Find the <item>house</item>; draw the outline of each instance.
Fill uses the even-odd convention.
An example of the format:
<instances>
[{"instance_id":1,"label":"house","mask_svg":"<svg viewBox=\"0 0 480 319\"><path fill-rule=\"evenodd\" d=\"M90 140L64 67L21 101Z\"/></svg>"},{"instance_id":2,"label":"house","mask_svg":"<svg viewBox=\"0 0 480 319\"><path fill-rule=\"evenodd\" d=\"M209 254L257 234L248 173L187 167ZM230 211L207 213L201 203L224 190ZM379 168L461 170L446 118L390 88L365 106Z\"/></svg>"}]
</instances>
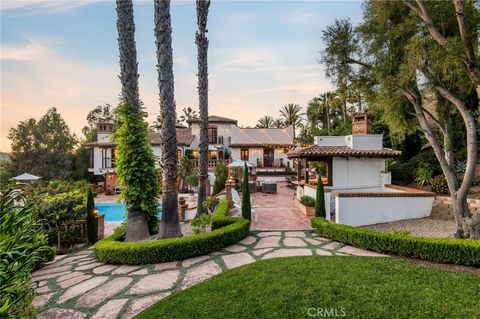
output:
<instances>
[{"instance_id":1,"label":"house","mask_svg":"<svg viewBox=\"0 0 480 319\"><path fill-rule=\"evenodd\" d=\"M247 161L254 165L257 169L281 168L292 167L292 161L287 157L287 153L294 148L293 139L293 126L289 126L285 128L241 128L237 126L233 126L231 130L231 142L229 145L232 160L242 160Z\"/></svg>"},{"instance_id":2,"label":"house","mask_svg":"<svg viewBox=\"0 0 480 319\"><path fill-rule=\"evenodd\" d=\"M288 154L289 159L295 159L295 167L298 179L296 193L297 200L304 195L316 198L316 189L317 171L322 177L322 181L325 186L325 194L327 218L333 219L338 223L356 226L375 224L405 219L426 217L430 215L435 194L414 189L391 184L391 173L387 171L386 159L400 156L401 152L383 147L383 134L370 134L371 126L368 114L363 112L353 114L352 135L342 136L317 136L314 140L314 145L298 148Z\"/></svg>"},{"instance_id":3,"label":"house","mask_svg":"<svg viewBox=\"0 0 480 319\"><path fill-rule=\"evenodd\" d=\"M208 117L208 161L209 159L208 167L212 168L216 166L218 159L229 159L230 157L229 146L232 133L232 128L237 126L238 121L233 119L212 115ZM189 118L187 122L194 138L189 148L192 149L193 156L197 159L201 156L199 152L200 136L200 119L195 117L196 118Z\"/></svg>"}]
</instances>

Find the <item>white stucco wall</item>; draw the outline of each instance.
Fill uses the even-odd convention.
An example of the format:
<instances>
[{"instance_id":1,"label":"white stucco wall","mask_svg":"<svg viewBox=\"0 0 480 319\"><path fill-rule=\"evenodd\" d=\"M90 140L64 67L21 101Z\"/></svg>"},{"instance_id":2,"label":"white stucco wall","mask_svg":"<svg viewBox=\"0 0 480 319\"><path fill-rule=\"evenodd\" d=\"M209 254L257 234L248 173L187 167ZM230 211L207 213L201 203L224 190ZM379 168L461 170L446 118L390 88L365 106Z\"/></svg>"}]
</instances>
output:
<instances>
[{"instance_id":1,"label":"white stucco wall","mask_svg":"<svg viewBox=\"0 0 480 319\"><path fill-rule=\"evenodd\" d=\"M228 148L229 142L229 137L231 137L231 128L233 124L229 123L211 123L211 125L213 125L217 126L217 136L223 136L223 144L225 148ZM199 150L199 144L200 132L199 123L195 122L191 124L192 135L195 135L194 139L189 147L193 150Z\"/></svg>"},{"instance_id":2,"label":"white stucco wall","mask_svg":"<svg viewBox=\"0 0 480 319\"><path fill-rule=\"evenodd\" d=\"M263 148L257 147L249 147L249 162L256 166L257 166L257 158L263 163ZM277 163L279 159L283 158L283 163L286 167L288 162L291 168L293 167L293 161L288 159L286 154L284 153L282 149L274 149L274 162ZM230 148L232 160L241 160L241 148L237 147Z\"/></svg>"},{"instance_id":3,"label":"white stucco wall","mask_svg":"<svg viewBox=\"0 0 480 319\"><path fill-rule=\"evenodd\" d=\"M382 181L381 174L385 169L385 159L379 158L344 158L334 157L332 163L333 187L334 189L341 188L352 188L375 187L383 186Z\"/></svg>"},{"instance_id":4,"label":"white stucco wall","mask_svg":"<svg viewBox=\"0 0 480 319\"><path fill-rule=\"evenodd\" d=\"M431 213L434 197L341 197L335 196L336 223L354 226L362 226L401 220L428 217Z\"/></svg>"}]
</instances>

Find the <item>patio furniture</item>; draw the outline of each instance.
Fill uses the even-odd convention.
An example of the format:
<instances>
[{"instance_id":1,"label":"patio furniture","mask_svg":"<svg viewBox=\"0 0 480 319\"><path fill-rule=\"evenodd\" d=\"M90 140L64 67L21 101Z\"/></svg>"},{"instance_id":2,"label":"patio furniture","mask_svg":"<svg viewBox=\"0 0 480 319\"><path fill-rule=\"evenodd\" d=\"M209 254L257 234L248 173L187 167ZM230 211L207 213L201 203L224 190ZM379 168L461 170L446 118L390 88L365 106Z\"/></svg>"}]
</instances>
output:
<instances>
[{"instance_id":1,"label":"patio furniture","mask_svg":"<svg viewBox=\"0 0 480 319\"><path fill-rule=\"evenodd\" d=\"M277 184L275 183L263 183L262 186L262 193L266 193L275 194L277 193Z\"/></svg>"},{"instance_id":2,"label":"patio furniture","mask_svg":"<svg viewBox=\"0 0 480 319\"><path fill-rule=\"evenodd\" d=\"M234 206L238 211L241 216L242 208L242 201L240 197L238 192L236 190L232 189L232 199L234 203ZM252 198L250 198L251 208L251 212L252 218L256 224L258 221L258 217L255 208L259 206L254 206L253 203Z\"/></svg>"},{"instance_id":3,"label":"patio furniture","mask_svg":"<svg viewBox=\"0 0 480 319\"><path fill-rule=\"evenodd\" d=\"M255 193L256 191L256 182L254 181L250 181L248 182L249 188L250 193Z\"/></svg>"}]
</instances>

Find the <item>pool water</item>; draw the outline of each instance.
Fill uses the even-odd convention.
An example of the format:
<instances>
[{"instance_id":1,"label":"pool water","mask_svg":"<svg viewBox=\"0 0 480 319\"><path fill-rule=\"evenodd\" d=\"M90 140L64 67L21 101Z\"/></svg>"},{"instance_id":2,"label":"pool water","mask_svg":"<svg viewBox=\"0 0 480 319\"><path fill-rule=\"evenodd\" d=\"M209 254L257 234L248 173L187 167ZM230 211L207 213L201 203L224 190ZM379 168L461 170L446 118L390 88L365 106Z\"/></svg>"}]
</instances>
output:
<instances>
[{"instance_id":1,"label":"pool water","mask_svg":"<svg viewBox=\"0 0 480 319\"><path fill-rule=\"evenodd\" d=\"M95 206L98 210L98 213L105 215L104 220L107 222L121 222L126 220L127 212L124 203L96 203ZM161 206L159 206L159 210L157 215L160 220L161 218Z\"/></svg>"}]
</instances>

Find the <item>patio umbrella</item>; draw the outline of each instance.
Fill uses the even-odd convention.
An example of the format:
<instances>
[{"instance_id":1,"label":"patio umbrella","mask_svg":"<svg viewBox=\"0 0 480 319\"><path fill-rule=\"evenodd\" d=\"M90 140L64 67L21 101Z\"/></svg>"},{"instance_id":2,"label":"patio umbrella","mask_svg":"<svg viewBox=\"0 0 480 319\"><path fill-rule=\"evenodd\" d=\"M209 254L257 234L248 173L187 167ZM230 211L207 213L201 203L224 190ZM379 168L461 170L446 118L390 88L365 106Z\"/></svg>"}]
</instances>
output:
<instances>
[{"instance_id":1,"label":"patio umbrella","mask_svg":"<svg viewBox=\"0 0 480 319\"><path fill-rule=\"evenodd\" d=\"M234 161L228 165L226 166L229 168L244 168L245 162L247 166L248 167L253 167L253 164L249 163L251 162L240 160L236 160Z\"/></svg>"},{"instance_id":2,"label":"patio umbrella","mask_svg":"<svg viewBox=\"0 0 480 319\"><path fill-rule=\"evenodd\" d=\"M34 181L39 179L42 178L28 173L24 173L20 175L13 178L14 179L21 182Z\"/></svg>"}]
</instances>

